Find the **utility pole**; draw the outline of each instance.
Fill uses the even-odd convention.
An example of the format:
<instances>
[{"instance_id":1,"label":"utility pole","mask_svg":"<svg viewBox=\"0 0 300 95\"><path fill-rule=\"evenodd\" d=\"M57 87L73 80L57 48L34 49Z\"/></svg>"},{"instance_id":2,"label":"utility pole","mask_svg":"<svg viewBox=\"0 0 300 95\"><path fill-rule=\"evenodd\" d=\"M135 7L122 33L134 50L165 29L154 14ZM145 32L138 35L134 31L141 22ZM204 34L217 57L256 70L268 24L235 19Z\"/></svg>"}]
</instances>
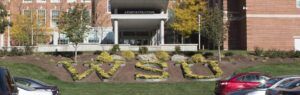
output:
<instances>
[{"instance_id":1,"label":"utility pole","mask_svg":"<svg viewBox=\"0 0 300 95\"><path fill-rule=\"evenodd\" d=\"M198 50L201 50L201 22L200 24L201 20L201 15L199 13L198 18Z\"/></svg>"}]
</instances>

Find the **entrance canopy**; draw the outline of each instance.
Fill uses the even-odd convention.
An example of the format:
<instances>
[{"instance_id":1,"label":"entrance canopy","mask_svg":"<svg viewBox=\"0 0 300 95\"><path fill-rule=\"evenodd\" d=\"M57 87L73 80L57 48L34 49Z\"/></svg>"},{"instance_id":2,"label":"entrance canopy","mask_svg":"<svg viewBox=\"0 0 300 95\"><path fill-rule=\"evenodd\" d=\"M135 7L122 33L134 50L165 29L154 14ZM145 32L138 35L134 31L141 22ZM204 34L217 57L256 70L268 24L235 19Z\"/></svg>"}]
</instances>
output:
<instances>
[{"instance_id":1,"label":"entrance canopy","mask_svg":"<svg viewBox=\"0 0 300 95\"><path fill-rule=\"evenodd\" d=\"M118 14L113 14L111 18L113 19L111 20L118 20L119 26L119 30L122 31L150 31L155 30L159 28L161 23L161 20L165 20L169 17L165 14L155 14L141 15L127 14L129 15L124 14L116 15Z\"/></svg>"},{"instance_id":2,"label":"entrance canopy","mask_svg":"<svg viewBox=\"0 0 300 95\"><path fill-rule=\"evenodd\" d=\"M112 10L117 9L147 9L158 10L162 10L166 11L167 9L169 0L111 0L111 8Z\"/></svg>"}]
</instances>

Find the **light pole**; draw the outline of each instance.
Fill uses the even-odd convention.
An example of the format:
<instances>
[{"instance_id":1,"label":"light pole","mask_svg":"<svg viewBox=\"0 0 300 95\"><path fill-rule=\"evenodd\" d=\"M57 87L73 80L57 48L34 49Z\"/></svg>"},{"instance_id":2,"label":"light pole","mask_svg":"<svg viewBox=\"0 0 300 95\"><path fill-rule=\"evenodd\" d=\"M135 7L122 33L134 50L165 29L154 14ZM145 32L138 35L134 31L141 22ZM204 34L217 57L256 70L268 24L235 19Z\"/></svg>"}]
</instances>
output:
<instances>
[{"instance_id":1,"label":"light pole","mask_svg":"<svg viewBox=\"0 0 300 95\"><path fill-rule=\"evenodd\" d=\"M201 14L199 14L198 17L198 50L201 50Z\"/></svg>"}]
</instances>

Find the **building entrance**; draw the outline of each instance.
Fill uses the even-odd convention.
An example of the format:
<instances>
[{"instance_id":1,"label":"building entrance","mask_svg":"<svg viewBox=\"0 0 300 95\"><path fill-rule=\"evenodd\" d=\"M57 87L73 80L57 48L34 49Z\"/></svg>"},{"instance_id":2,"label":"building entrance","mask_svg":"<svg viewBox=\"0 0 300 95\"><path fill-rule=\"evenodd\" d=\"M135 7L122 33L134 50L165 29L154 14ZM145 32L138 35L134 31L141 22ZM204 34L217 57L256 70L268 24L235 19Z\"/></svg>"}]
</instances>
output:
<instances>
[{"instance_id":1,"label":"building entrance","mask_svg":"<svg viewBox=\"0 0 300 95\"><path fill-rule=\"evenodd\" d=\"M150 45L151 38L152 36L151 37L151 32L143 32L138 31L134 32L121 32L120 39L120 43L123 44L138 45Z\"/></svg>"}]
</instances>

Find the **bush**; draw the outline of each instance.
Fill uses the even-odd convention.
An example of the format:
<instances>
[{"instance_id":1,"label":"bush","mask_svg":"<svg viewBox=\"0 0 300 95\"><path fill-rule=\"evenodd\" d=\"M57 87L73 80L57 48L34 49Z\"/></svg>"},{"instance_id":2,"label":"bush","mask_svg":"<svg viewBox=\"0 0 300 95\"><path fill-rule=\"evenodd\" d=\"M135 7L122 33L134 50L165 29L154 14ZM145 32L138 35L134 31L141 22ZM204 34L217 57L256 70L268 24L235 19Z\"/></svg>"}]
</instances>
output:
<instances>
[{"instance_id":1,"label":"bush","mask_svg":"<svg viewBox=\"0 0 300 95\"><path fill-rule=\"evenodd\" d=\"M265 51L261 48L257 47L255 47L254 51L254 55L257 56L263 56L264 52Z\"/></svg>"},{"instance_id":2,"label":"bush","mask_svg":"<svg viewBox=\"0 0 300 95\"><path fill-rule=\"evenodd\" d=\"M25 45L25 54L28 55L34 54L33 53L33 47L31 47L27 45L26 47Z\"/></svg>"},{"instance_id":3,"label":"bush","mask_svg":"<svg viewBox=\"0 0 300 95\"><path fill-rule=\"evenodd\" d=\"M225 52L224 55L227 56L233 56L235 54L233 52L227 51L229 52Z\"/></svg>"},{"instance_id":4,"label":"bush","mask_svg":"<svg viewBox=\"0 0 300 95\"><path fill-rule=\"evenodd\" d=\"M143 54L147 54L148 52L148 48L146 47L140 47L139 49L139 53Z\"/></svg>"},{"instance_id":5,"label":"bush","mask_svg":"<svg viewBox=\"0 0 300 95\"><path fill-rule=\"evenodd\" d=\"M200 63L205 62L205 57L202 56L202 54L196 54L192 56L192 61L195 63Z\"/></svg>"},{"instance_id":6,"label":"bush","mask_svg":"<svg viewBox=\"0 0 300 95\"><path fill-rule=\"evenodd\" d=\"M124 51L120 54L127 60L130 60L135 58L135 53L131 51Z\"/></svg>"},{"instance_id":7,"label":"bush","mask_svg":"<svg viewBox=\"0 0 300 95\"><path fill-rule=\"evenodd\" d=\"M111 53L115 54L120 51L119 45L114 45L111 50Z\"/></svg>"},{"instance_id":8,"label":"bush","mask_svg":"<svg viewBox=\"0 0 300 95\"><path fill-rule=\"evenodd\" d=\"M290 55L289 52L283 51L272 49L273 50L269 50L264 53L264 55L265 57L276 58L280 57L283 58L291 57L291 53Z\"/></svg>"},{"instance_id":9,"label":"bush","mask_svg":"<svg viewBox=\"0 0 300 95\"><path fill-rule=\"evenodd\" d=\"M101 51L97 51L99 50L96 51L92 54L97 55L101 54Z\"/></svg>"},{"instance_id":10,"label":"bush","mask_svg":"<svg viewBox=\"0 0 300 95\"><path fill-rule=\"evenodd\" d=\"M9 56L20 56L24 55L24 53L23 49L19 49L15 47L14 46L10 52L9 51Z\"/></svg>"},{"instance_id":11,"label":"bush","mask_svg":"<svg viewBox=\"0 0 300 95\"><path fill-rule=\"evenodd\" d=\"M109 63L113 61L113 57L108 53L107 52L103 52L97 57L97 61L100 61L102 63Z\"/></svg>"},{"instance_id":12,"label":"bush","mask_svg":"<svg viewBox=\"0 0 300 95\"><path fill-rule=\"evenodd\" d=\"M175 46L175 53L177 54L181 53L181 50L180 46Z\"/></svg>"},{"instance_id":13,"label":"bush","mask_svg":"<svg viewBox=\"0 0 300 95\"><path fill-rule=\"evenodd\" d=\"M159 60L164 61L168 61L170 58L170 56L167 52L163 51L159 51L155 53L156 56Z\"/></svg>"},{"instance_id":14,"label":"bush","mask_svg":"<svg viewBox=\"0 0 300 95\"><path fill-rule=\"evenodd\" d=\"M300 56L300 51L296 51L295 53L294 51L293 57L299 58Z\"/></svg>"},{"instance_id":15,"label":"bush","mask_svg":"<svg viewBox=\"0 0 300 95\"><path fill-rule=\"evenodd\" d=\"M214 56L214 53L212 52L204 52L203 56L207 57L206 58Z\"/></svg>"}]
</instances>

